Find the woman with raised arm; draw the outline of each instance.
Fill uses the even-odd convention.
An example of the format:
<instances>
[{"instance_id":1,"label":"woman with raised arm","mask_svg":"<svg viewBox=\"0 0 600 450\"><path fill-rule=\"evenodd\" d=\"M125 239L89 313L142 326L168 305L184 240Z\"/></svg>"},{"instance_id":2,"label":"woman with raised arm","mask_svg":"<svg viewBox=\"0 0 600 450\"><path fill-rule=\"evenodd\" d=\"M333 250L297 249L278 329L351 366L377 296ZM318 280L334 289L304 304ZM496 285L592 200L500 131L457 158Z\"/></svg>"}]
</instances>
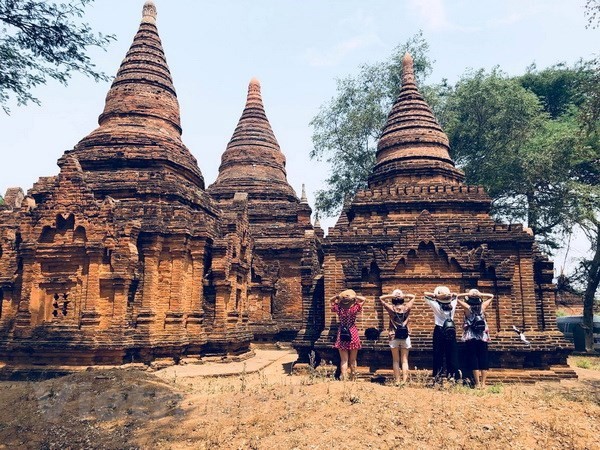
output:
<instances>
[{"instance_id":1,"label":"woman with raised arm","mask_svg":"<svg viewBox=\"0 0 600 450\"><path fill-rule=\"evenodd\" d=\"M493 300L493 294L488 294L482 293L476 289L472 289L467 292L459 295L457 300L465 312L462 340L465 344L465 359L466 369L473 374L473 380L475 388L484 388L486 384L487 372L489 370L488 343L490 339L489 330L485 316L485 312Z\"/></svg>"},{"instance_id":2,"label":"woman with raised arm","mask_svg":"<svg viewBox=\"0 0 600 450\"><path fill-rule=\"evenodd\" d=\"M348 289L335 296L330 298L331 310L337 314L339 323L336 341L333 347L338 349L340 356L340 375L342 380L346 379L348 367L350 367L351 380L355 378L356 374L357 357L358 351L361 347L361 343L355 322L358 314L362 309L363 304L366 298L358 295L353 289Z\"/></svg>"},{"instance_id":3,"label":"woman with raised arm","mask_svg":"<svg viewBox=\"0 0 600 450\"><path fill-rule=\"evenodd\" d=\"M408 356L411 346L410 335L408 325L408 318L414 302L415 295L411 294L404 294L400 289L396 289L390 294L383 295L378 298L389 315L389 345L391 350L393 361L393 367L395 383L400 385L400 377L402 374L402 384L406 384L408 377Z\"/></svg>"},{"instance_id":4,"label":"woman with raised arm","mask_svg":"<svg viewBox=\"0 0 600 450\"><path fill-rule=\"evenodd\" d=\"M460 378L461 374L458 368L457 346L456 339L456 330L454 322L454 316L457 303L456 294L452 293L448 287L444 286L437 286L433 293L425 292L424 295L425 299L433 311L434 319L433 344L433 371L434 383L440 382L444 369L444 360L445 358L446 375L448 378L456 380Z\"/></svg>"}]
</instances>

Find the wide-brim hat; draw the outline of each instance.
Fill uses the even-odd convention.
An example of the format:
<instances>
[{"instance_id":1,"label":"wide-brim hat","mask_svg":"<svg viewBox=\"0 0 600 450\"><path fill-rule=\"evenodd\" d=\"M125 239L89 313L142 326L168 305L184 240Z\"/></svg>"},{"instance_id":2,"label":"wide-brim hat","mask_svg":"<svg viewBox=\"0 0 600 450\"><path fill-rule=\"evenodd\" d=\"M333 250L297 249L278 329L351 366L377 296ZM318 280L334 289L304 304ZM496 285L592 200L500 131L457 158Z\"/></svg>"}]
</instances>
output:
<instances>
[{"instance_id":1,"label":"wide-brim hat","mask_svg":"<svg viewBox=\"0 0 600 450\"><path fill-rule=\"evenodd\" d=\"M452 301L452 297L451 292L449 288L445 286L439 286L435 288L434 293L435 296L437 301L441 303L449 303Z\"/></svg>"},{"instance_id":2,"label":"wide-brim hat","mask_svg":"<svg viewBox=\"0 0 600 450\"><path fill-rule=\"evenodd\" d=\"M470 289L467 294L466 303L470 305L478 305L482 303L481 295L482 295L480 291L477 289Z\"/></svg>"},{"instance_id":3,"label":"wide-brim hat","mask_svg":"<svg viewBox=\"0 0 600 450\"><path fill-rule=\"evenodd\" d=\"M403 294L402 290L398 289L394 289L391 295L395 298L404 298L404 294Z\"/></svg>"},{"instance_id":4,"label":"wide-brim hat","mask_svg":"<svg viewBox=\"0 0 600 450\"><path fill-rule=\"evenodd\" d=\"M347 289L339 294L339 303L343 305L348 305L354 303L357 296L356 292L355 291L351 289Z\"/></svg>"}]
</instances>

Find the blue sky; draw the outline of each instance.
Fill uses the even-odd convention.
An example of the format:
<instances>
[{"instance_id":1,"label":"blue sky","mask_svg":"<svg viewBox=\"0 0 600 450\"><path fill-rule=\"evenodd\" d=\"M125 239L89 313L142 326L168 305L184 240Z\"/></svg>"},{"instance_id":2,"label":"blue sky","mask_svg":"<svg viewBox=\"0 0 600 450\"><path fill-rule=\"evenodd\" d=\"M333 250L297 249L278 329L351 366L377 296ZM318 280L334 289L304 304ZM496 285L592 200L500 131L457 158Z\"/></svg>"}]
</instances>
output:
<instances>
[{"instance_id":1,"label":"blue sky","mask_svg":"<svg viewBox=\"0 0 600 450\"><path fill-rule=\"evenodd\" d=\"M600 30L585 29L583 0L287 0L155 0L158 11L158 26L181 106L184 142L196 157L208 185L215 180L221 156L241 114L249 80L255 76L260 79L266 112L287 160L288 179L299 194L302 183L306 183L309 200L313 205L313 192L321 187L327 175L326 167L307 158L311 147L310 121L323 103L335 94L335 78L355 73L361 63L384 60L395 47L422 29L435 61L430 83L447 77L452 83L468 68L490 68L497 65L510 74L520 74L534 61L540 68L562 61L572 63L600 51ZM68 88L53 82L35 91L43 106L12 107L12 115L0 117L0 192L11 186L20 186L27 190L39 177L57 174L56 160L95 127L110 83L96 83L84 77L74 76ZM95 51L91 54L100 69L113 77L131 42L141 19L143 0L96 0L88 10L85 19L97 30L118 36L106 52Z\"/></svg>"}]
</instances>

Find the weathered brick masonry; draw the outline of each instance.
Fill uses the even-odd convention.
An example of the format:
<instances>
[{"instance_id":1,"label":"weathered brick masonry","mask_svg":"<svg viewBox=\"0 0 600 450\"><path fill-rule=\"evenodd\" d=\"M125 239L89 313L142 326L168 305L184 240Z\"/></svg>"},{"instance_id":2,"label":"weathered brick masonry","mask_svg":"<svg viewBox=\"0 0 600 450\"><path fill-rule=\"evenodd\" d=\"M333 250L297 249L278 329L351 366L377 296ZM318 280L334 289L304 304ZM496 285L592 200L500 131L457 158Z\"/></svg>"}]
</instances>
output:
<instances>
[{"instance_id":1,"label":"weathered brick masonry","mask_svg":"<svg viewBox=\"0 0 600 450\"><path fill-rule=\"evenodd\" d=\"M366 339L387 329L387 315L376 298L397 288L418 295L411 317L413 347L410 364L424 366L431 365L432 313L423 300L423 291L432 291L438 285L448 285L455 293L474 288L493 293L497 298L488 314L493 340L490 346L493 365L507 367L544 367L565 362L569 347L556 326L552 278L553 264L537 251L532 234L519 225L505 225L494 222L489 215L490 199L481 187L464 185L464 173L456 168L450 157L448 139L415 85L411 56L405 55L402 89L391 111L379 142L376 163L367 188L358 192L352 201L346 204L336 225L330 231L323 244L326 299L349 287L369 298L358 320L364 348L359 354L359 363L374 368L391 365L386 332L381 333L379 339ZM335 351L330 348L337 329L336 316L324 305L323 329L314 330L312 334L320 336L314 342L297 340L296 345L302 362L307 362L310 350L314 348L324 359L335 359ZM531 346L526 346L512 329L513 325L525 331Z\"/></svg>"},{"instance_id":2,"label":"weathered brick masonry","mask_svg":"<svg viewBox=\"0 0 600 450\"><path fill-rule=\"evenodd\" d=\"M489 315L493 339L491 347L494 366L540 368L564 362L570 347L555 327L553 264L537 251L532 235L520 225L501 225L489 218L490 199L481 187L464 185L464 175L449 157L448 140L415 85L410 55L405 58L402 90L390 114L378 146L377 161L367 189L357 192L325 239L319 225L311 226L311 210L304 194L299 199L287 180L284 157L265 113L258 80L250 81L246 106L223 156L217 180L207 190L196 160L182 142L178 101L155 23L157 9L147 1L139 29L109 91L98 127L59 159L59 175L41 178L26 194L19 188L10 188L0 209L0 360L13 364L77 365L117 363L186 355L237 354L247 351L251 340L292 339L303 363L314 348L323 358L333 359L332 340L338 326L324 299L350 287L369 298L358 322L365 349L360 352L360 363L376 368L390 366L386 335L373 339L388 321L375 298L398 287L418 297L411 319L413 338L411 365L427 366L430 362L432 317L420 294L442 283L459 292L474 287L497 296ZM512 330L513 324L524 330L532 346L524 345Z\"/></svg>"},{"instance_id":3,"label":"weathered brick masonry","mask_svg":"<svg viewBox=\"0 0 600 450\"><path fill-rule=\"evenodd\" d=\"M218 177L207 191L226 210L236 192L242 191L248 193L249 225L255 244L252 267L252 277L248 292L248 305L250 326L257 340L289 340L297 336L307 318L305 314L315 295L322 295L322 280L320 264L320 240L311 223L311 209L304 194L299 200L286 178L285 159L267 118L262 101L259 81L253 78L249 84L247 102L233 135L223 155Z\"/></svg>"},{"instance_id":4,"label":"weathered brick masonry","mask_svg":"<svg viewBox=\"0 0 600 450\"><path fill-rule=\"evenodd\" d=\"M139 29L106 98L105 108L99 119L99 127L59 158L60 175L40 179L24 198L16 192L9 196L0 216L0 286L3 300L0 312L0 357L11 363L89 364L112 363L200 353L237 353L247 351L252 335L248 327L247 296L253 245L249 231L247 194L237 193L224 213L207 193L197 162L182 142L178 102L155 23L156 13L153 3L147 1Z\"/></svg>"}]
</instances>

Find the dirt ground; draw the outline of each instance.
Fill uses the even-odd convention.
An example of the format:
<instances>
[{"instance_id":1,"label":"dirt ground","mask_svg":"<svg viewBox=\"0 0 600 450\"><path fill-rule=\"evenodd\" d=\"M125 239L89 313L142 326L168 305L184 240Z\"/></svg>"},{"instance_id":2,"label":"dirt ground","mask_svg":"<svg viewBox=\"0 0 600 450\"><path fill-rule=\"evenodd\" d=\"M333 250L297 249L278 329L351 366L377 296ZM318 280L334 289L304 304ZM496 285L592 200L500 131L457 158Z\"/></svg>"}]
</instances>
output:
<instances>
[{"instance_id":1,"label":"dirt ground","mask_svg":"<svg viewBox=\"0 0 600 450\"><path fill-rule=\"evenodd\" d=\"M575 359L571 361L579 376L578 380L532 385L493 385L482 392L454 385L430 389L423 380L414 380L405 388L362 382L339 382L322 373L304 376L287 376L291 360L283 358L254 374L243 373L232 377L182 377L167 371L152 373L120 369L86 372L42 382L0 382L0 449L57 449L78 448L111 449L389 449L393 448L438 449L484 448L489 449L600 449L600 358Z\"/></svg>"}]
</instances>

